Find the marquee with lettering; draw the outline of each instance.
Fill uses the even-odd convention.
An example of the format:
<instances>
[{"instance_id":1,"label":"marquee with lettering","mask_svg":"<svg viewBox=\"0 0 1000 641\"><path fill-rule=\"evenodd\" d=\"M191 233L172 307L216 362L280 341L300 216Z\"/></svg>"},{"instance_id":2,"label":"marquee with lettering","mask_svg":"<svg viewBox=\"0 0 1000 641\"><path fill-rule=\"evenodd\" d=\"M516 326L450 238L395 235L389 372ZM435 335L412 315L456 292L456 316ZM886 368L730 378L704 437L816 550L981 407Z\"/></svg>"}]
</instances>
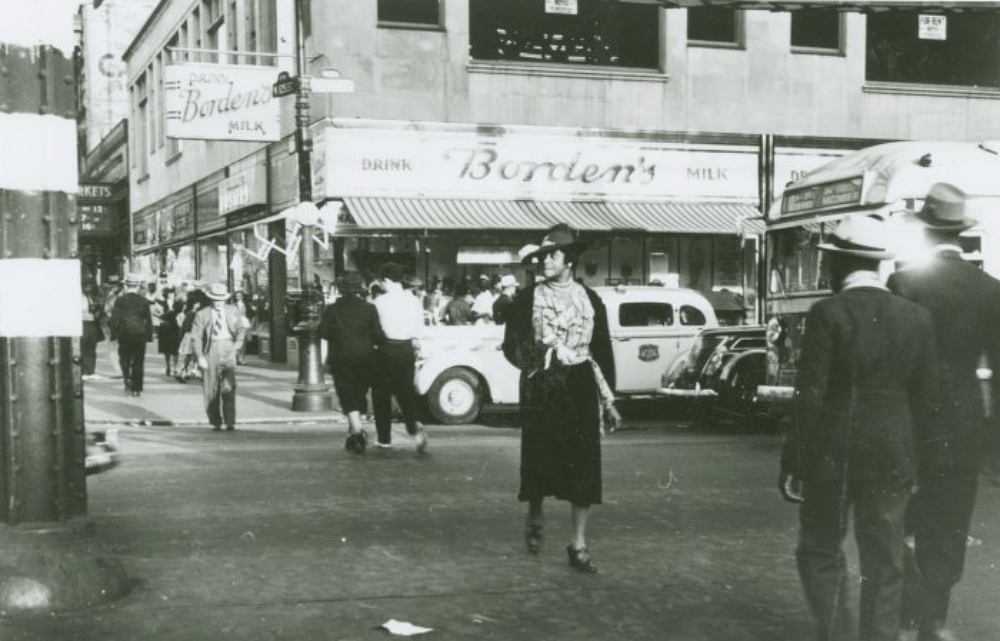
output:
<instances>
[{"instance_id":1,"label":"marquee with lettering","mask_svg":"<svg viewBox=\"0 0 1000 641\"><path fill-rule=\"evenodd\" d=\"M316 133L313 162L315 199L351 196L369 196L578 200L651 200L655 199L726 200L754 203L758 201L758 170L755 146L681 144L635 134L555 128L525 127L509 128L427 124L382 128L374 121L361 121L361 125L335 120Z\"/></svg>"}]
</instances>

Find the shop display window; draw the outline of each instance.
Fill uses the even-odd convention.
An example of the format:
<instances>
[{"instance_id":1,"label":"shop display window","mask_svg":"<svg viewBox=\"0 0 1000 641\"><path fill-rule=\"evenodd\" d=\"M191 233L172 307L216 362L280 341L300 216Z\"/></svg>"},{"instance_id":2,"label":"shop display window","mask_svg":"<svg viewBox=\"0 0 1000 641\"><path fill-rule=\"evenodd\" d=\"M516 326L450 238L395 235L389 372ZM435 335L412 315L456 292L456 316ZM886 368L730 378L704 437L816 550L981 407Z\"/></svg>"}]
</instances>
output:
<instances>
[{"instance_id":1,"label":"shop display window","mask_svg":"<svg viewBox=\"0 0 1000 641\"><path fill-rule=\"evenodd\" d=\"M474 60L491 61L510 61L614 67L656 69L660 68L660 9L655 3L621 2L608 2L604 0L578 0L574 2L553 2L545 0L469 0L470 55Z\"/></svg>"},{"instance_id":2,"label":"shop display window","mask_svg":"<svg viewBox=\"0 0 1000 641\"><path fill-rule=\"evenodd\" d=\"M1000 87L1000 18L994 13L947 13L943 39L921 38L920 13L909 11L893 11L882 13L872 13L867 16L866 80L925 84L986 87L995 88Z\"/></svg>"},{"instance_id":3,"label":"shop display window","mask_svg":"<svg viewBox=\"0 0 1000 641\"><path fill-rule=\"evenodd\" d=\"M228 282L228 273L229 253L227 240L225 236L217 236L202 240L198 243L200 266L200 280L208 284L219 282Z\"/></svg>"}]
</instances>

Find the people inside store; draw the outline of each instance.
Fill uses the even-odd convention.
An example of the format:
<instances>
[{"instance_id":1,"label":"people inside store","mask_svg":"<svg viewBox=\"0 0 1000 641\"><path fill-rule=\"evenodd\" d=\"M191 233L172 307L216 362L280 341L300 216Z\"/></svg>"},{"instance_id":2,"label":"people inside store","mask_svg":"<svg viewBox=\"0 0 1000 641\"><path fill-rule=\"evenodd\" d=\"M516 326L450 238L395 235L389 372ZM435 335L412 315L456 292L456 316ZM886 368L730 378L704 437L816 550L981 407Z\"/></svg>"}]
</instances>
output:
<instances>
[{"instance_id":1,"label":"people inside store","mask_svg":"<svg viewBox=\"0 0 1000 641\"><path fill-rule=\"evenodd\" d=\"M446 325L468 325L473 323L472 307L473 299L464 282L456 285L454 298L447 305L444 310L443 317Z\"/></svg>"},{"instance_id":2,"label":"people inside store","mask_svg":"<svg viewBox=\"0 0 1000 641\"><path fill-rule=\"evenodd\" d=\"M482 274L479 278L478 293L475 297L472 307L472 319L475 324L486 324L492 322L493 310L493 303L495 302L496 296L493 290L493 285L489 276Z\"/></svg>"}]
</instances>

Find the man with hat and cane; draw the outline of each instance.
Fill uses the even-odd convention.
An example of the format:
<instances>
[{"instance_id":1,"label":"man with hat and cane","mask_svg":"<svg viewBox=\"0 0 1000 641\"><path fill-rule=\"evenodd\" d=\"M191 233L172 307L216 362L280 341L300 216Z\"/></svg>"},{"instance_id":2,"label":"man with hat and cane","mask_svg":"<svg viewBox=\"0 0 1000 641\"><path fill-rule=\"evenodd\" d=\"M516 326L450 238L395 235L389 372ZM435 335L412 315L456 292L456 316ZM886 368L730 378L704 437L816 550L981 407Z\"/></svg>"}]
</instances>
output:
<instances>
[{"instance_id":1,"label":"man with hat and cane","mask_svg":"<svg viewBox=\"0 0 1000 641\"><path fill-rule=\"evenodd\" d=\"M324 310L318 334L328 342L327 358L341 410L348 418L348 434L344 448L360 455L366 451L368 436L362 425L361 414L367 411L367 395L373 384L376 373L376 351L384 336L376 307L364 299L367 289L360 275L356 273L348 273L340 278L337 285L341 296Z\"/></svg>"},{"instance_id":2,"label":"man with hat and cane","mask_svg":"<svg viewBox=\"0 0 1000 641\"><path fill-rule=\"evenodd\" d=\"M147 343L152 337L153 328L150 302L138 291L143 282L141 276L129 274L125 281L125 293L116 299L111 313L110 328L113 340L117 340L118 344L119 361L124 381L124 394L136 397L142 396L144 379L144 362Z\"/></svg>"},{"instance_id":3,"label":"man with hat and cane","mask_svg":"<svg viewBox=\"0 0 1000 641\"><path fill-rule=\"evenodd\" d=\"M935 251L932 262L894 273L887 284L893 292L926 308L932 316L939 360L940 410L934 415L931 434L917 445L920 468L919 487L906 518L913 534L915 568L910 565L903 614L903 628L912 628L900 638L917 638L921 641L943 641L957 638L945 627L952 588L962 578L967 541L984 454L991 430L997 434L997 411L986 417L983 390L976 373L985 356L994 372L991 382L992 399L998 398L1000 382L1000 282L962 259L959 235L977 223L965 215L966 194L952 184L939 183L932 186L921 210L911 216L923 224L925 238Z\"/></svg>"},{"instance_id":4,"label":"man with hat and cane","mask_svg":"<svg viewBox=\"0 0 1000 641\"><path fill-rule=\"evenodd\" d=\"M226 431L234 431L236 419L235 399L237 354L244 344L245 328L241 314L234 305L227 304L229 293L225 283L213 283L204 294L211 300L211 305L196 312L191 330L191 345L202 373L203 392L208 418L214 431L220 431L224 422Z\"/></svg>"},{"instance_id":5,"label":"man with hat and cane","mask_svg":"<svg viewBox=\"0 0 1000 641\"><path fill-rule=\"evenodd\" d=\"M819 249L829 258L834 295L813 305L807 316L796 384L793 424L782 455L779 488L785 500L800 504L800 534L796 558L805 595L814 617L818 641L834 641L857 638L848 606L848 574L843 545L848 529L848 514L852 509L861 570L860 641L897 641L903 585L904 514L916 479L916 443L933 408L936 391L934 343L930 315L924 308L891 294L881 283L878 264L893 257L885 250L883 222L872 217L856 216L844 219Z\"/></svg>"}]
</instances>

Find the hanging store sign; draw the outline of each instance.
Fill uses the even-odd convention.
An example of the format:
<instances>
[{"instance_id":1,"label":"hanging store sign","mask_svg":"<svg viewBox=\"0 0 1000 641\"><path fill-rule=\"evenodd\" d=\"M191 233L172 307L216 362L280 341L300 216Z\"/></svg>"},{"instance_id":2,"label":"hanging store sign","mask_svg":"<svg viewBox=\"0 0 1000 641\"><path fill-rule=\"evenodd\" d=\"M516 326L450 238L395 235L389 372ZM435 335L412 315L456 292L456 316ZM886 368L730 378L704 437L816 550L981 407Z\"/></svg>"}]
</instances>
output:
<instances>
[{"instance_id":1,"label":"hanging store sign","mask_svg":"<svg viewBox=\"0 0 1000 641\"><path fill-rule=\"evenodd\" d=\"M942 15L932 15L922 14L918 16L918 38L922 40L947 40L947 17Z\"/></svg>"},{"instance_id":2,"label":"hanging store sign","mask_svg":"<svg viewBox=\"0 0 1000 641\"><path fill-rule=\"evenodd\" d=\"M187 139L247 141L261 142L278 140L280 136L280 104L272 95L272 85L275 80L275 69L271 67L243 65L224 65L197 63L170 64L164 67L164 81L166 124L166 136L170 138Z\"/></svg>"},{"instance_id":3,"label":"hanging store sign","mask_svg":"<svg viewBox=\"0 0 1000 641\"><path fill-rule=\"evenodd\" d=\"M660 198L756 202L758 198L758 168L756 147L728 145L689 145L630 135L567 129L518 127L506 130L434 125L379 129L337 121L316 132L313 161L315 199L349 196L358 197L372 196L576 200L651 200Z\"/></svg>"},{"instance_id":4,"label":"hanging store sign","mask_svg":"<svg viewBox=\"0 0 1000 641\"><path fill-rule=\"evenodd\" d=\"M113 197L113 185L106 183L82 183L77 194L77 212L79 216L80 233L86 236L114 236L117 232L117 221L119 208Z\"/></svg>"},{"instance_id":5,"label":"hanging store sign","mask_svg":"<svg viewBox=\"0 0 1000 641\"><path fill-rule=\"evenodd\" d=\"M242 171L223 180L219 185L219 215L223 216L250 207L267 204L266 183L266 165L259 164L250 169Z\"/></svg>"}]
</instances>

